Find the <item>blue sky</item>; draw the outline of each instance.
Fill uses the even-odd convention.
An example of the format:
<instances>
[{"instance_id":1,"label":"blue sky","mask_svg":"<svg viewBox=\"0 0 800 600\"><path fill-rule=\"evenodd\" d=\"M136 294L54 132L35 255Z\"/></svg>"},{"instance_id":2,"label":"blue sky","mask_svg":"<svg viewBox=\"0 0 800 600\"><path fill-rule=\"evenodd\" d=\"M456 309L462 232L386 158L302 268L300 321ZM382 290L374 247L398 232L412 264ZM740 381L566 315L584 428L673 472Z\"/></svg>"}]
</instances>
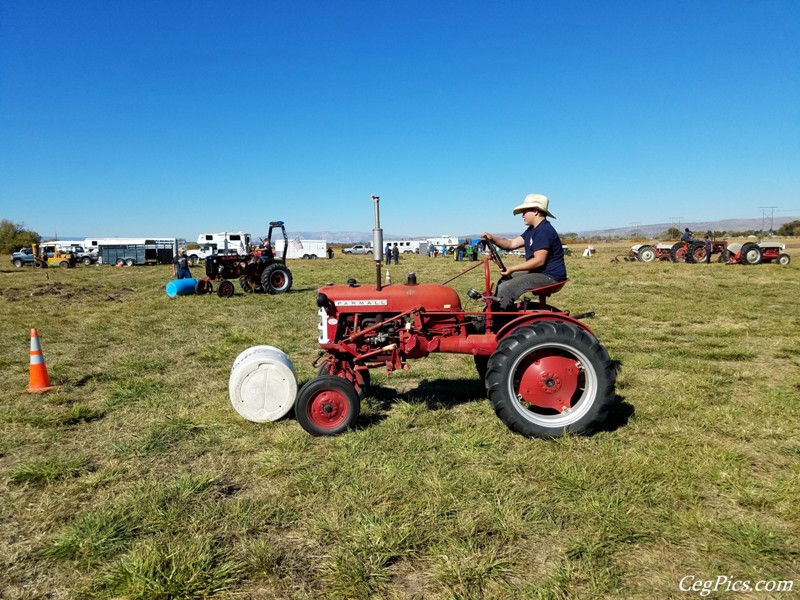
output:
<instances>
[{"instance_id":1,"label":"blue sky","mask_svg":"<svg viewBox=\"0 0 800 600\"><path fill-rule=\"evenodd\" d=\"M800 3L796 0L488 2L348 1L327 2L116 0L0 0L0 215L47 235L172 235L193 239L203 231L244 230L263 236L270 220L283 219L291 231L369 231L372 227L371 193L381 196L382 226L387 234L430 235L522 230L522 221L510 212L531 191L548 195L561 232L650 223L762 217L761 206L775 206L775 217L800 213Z\"/></svg>"}]
</instances>

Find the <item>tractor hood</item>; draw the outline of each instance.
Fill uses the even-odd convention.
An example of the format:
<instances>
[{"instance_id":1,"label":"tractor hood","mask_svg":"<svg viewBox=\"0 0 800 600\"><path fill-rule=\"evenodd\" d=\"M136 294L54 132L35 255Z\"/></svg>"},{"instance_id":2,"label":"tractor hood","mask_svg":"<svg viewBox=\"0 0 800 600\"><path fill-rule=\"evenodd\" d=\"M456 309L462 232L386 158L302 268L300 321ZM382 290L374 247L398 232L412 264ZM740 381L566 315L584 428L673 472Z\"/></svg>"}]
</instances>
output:
<instances>
[{"instance_id":1,"label":"tractor hood","mask_svg":"<svg viewBox=\"0 0 800 600\"><path fill-rule=\"evenodd\" d=\"M343 285L325 286L319 289L317 299L318 305L325 308L330 315L337 313L401 313L420 306L429 311L459 311L461 307L459 296L451 287L439 284L397 284L383 285L379 291L374 285Z\"/></svg>"}]
</instances>

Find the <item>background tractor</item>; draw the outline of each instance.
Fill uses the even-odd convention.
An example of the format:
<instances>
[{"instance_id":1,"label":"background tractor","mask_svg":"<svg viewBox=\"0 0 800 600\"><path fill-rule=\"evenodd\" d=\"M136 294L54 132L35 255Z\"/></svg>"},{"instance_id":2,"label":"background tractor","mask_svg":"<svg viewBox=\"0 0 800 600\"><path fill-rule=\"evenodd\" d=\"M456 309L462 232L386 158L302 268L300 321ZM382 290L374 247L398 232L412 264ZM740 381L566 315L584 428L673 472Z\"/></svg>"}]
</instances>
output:
<instances>
[{"instance_id":1,"label":"background tractor","mask_svg":"<svg viewBox=\"0 0 800 600\"><path fill-rule=\"evenodd\" d=\"M303 429L314 435L335 435L353 426L359 416L361 399L370 383L369 369L383 367L388 373L409 368L408 361L439 352L472 355L496 414L512 430L526 436L550 438L568 433L589 434L601 426L615 401L616 369L606 350L581 319L594 314L572 315L547 304L548 297L562 289L566 281L529 291L535 299L521 298L510 311L494 310L498 299L493 294L491 263L504 267L497 249L485 239L486 255L481 263L477 263L443 284L418 283L411 272L406 283L381 285L382 240L379 218L379 197L373 196L376 217L373 244L376 273L376 285L363 285L351 280L345 285L325 285L317 293L320 358L317 362L320 374L303 385L294 403L295 414ZM481 265L484 270L484 292L470 289L468 295L479 307L474 311L464 310L457 291L445 284Z\"/></svg>"},{"instance_id":2,"label":"background tractor","mask_svg":"<svg viewBox=\"0 0 800 600\"><path fill-rule=\"evenodd\" d=\"M195 289L196 294L210 294L213 290L213 283L217 283L217 295L226 298L233 296L235 291L234 285L230 280L238 280L243 292L278 294L288 292L292 285L292 275L285 263L288 247L288 239L283 221L270 222L267 240L268 244L251 254L242 255L234 254L213 254L206 257L205 262L206 278L198 280ZM272 241L273 230L280 228L284 241L282 257L276 257L262 249L266 247L274 248Z\"/></svg>"},{"instance_id":3,"label":"background tractor","mask_svg":"<svg viewBox=\"0 0 800 600\"><path fill-rule=\"evenodd\" d=\"M756 265L762 263L769 263L775 260L778 264L785 265L790 264L791 260L790 255L785 252L785 244L780 242L746 242L744 243L736 243L730 244L720 256L718 261L733 264L737 264Z\"/></svg>"}]
</instances>

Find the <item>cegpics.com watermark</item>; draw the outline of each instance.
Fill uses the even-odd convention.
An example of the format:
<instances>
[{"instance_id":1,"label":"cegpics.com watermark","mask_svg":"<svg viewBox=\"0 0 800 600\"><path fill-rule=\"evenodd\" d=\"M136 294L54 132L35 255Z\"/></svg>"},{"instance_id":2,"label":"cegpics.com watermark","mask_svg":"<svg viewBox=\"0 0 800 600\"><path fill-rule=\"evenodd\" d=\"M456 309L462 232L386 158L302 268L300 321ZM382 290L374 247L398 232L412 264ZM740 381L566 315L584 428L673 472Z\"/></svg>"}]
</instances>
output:
<instances>
[{"instance_id":1,"label":"cegpics.com watermark","mask_svg":"<svg viewBox=\"0 0 800 600\"><path fill-rule=\"evenodd\" d=\"M791 580L757 580L739 579L729 576L718 576L712 579L706 579L692 575L688 575L680 579L679 586L682 592L694 592L704 597L716 592L740 593L751 592L773 593L778 592L792 592L795 588L795 582Z\"/></svg>"}]
</instances>

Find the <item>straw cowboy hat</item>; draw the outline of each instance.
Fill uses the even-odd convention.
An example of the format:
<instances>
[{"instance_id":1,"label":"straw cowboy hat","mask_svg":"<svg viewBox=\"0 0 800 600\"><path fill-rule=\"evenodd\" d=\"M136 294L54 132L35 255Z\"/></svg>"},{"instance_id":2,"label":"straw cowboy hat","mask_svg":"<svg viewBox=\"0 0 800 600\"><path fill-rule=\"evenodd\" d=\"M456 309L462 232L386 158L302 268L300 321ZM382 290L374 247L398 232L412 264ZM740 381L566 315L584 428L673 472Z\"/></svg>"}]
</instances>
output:
<instances>
[{"instance_id":1,"label":"straw cowboy hat","mask_svg":"<svg viewBox=\"0 0 800 600\"><path fill-rule=\"evenodd\" d=\"M547 216L554 219L556 218L548 209L549 201L546 196L539 194L528 194L525 199L524 202L513 210L513 214L516 215L528 210L535 208L543 212Z\"/></svg>"}]
</instances>

